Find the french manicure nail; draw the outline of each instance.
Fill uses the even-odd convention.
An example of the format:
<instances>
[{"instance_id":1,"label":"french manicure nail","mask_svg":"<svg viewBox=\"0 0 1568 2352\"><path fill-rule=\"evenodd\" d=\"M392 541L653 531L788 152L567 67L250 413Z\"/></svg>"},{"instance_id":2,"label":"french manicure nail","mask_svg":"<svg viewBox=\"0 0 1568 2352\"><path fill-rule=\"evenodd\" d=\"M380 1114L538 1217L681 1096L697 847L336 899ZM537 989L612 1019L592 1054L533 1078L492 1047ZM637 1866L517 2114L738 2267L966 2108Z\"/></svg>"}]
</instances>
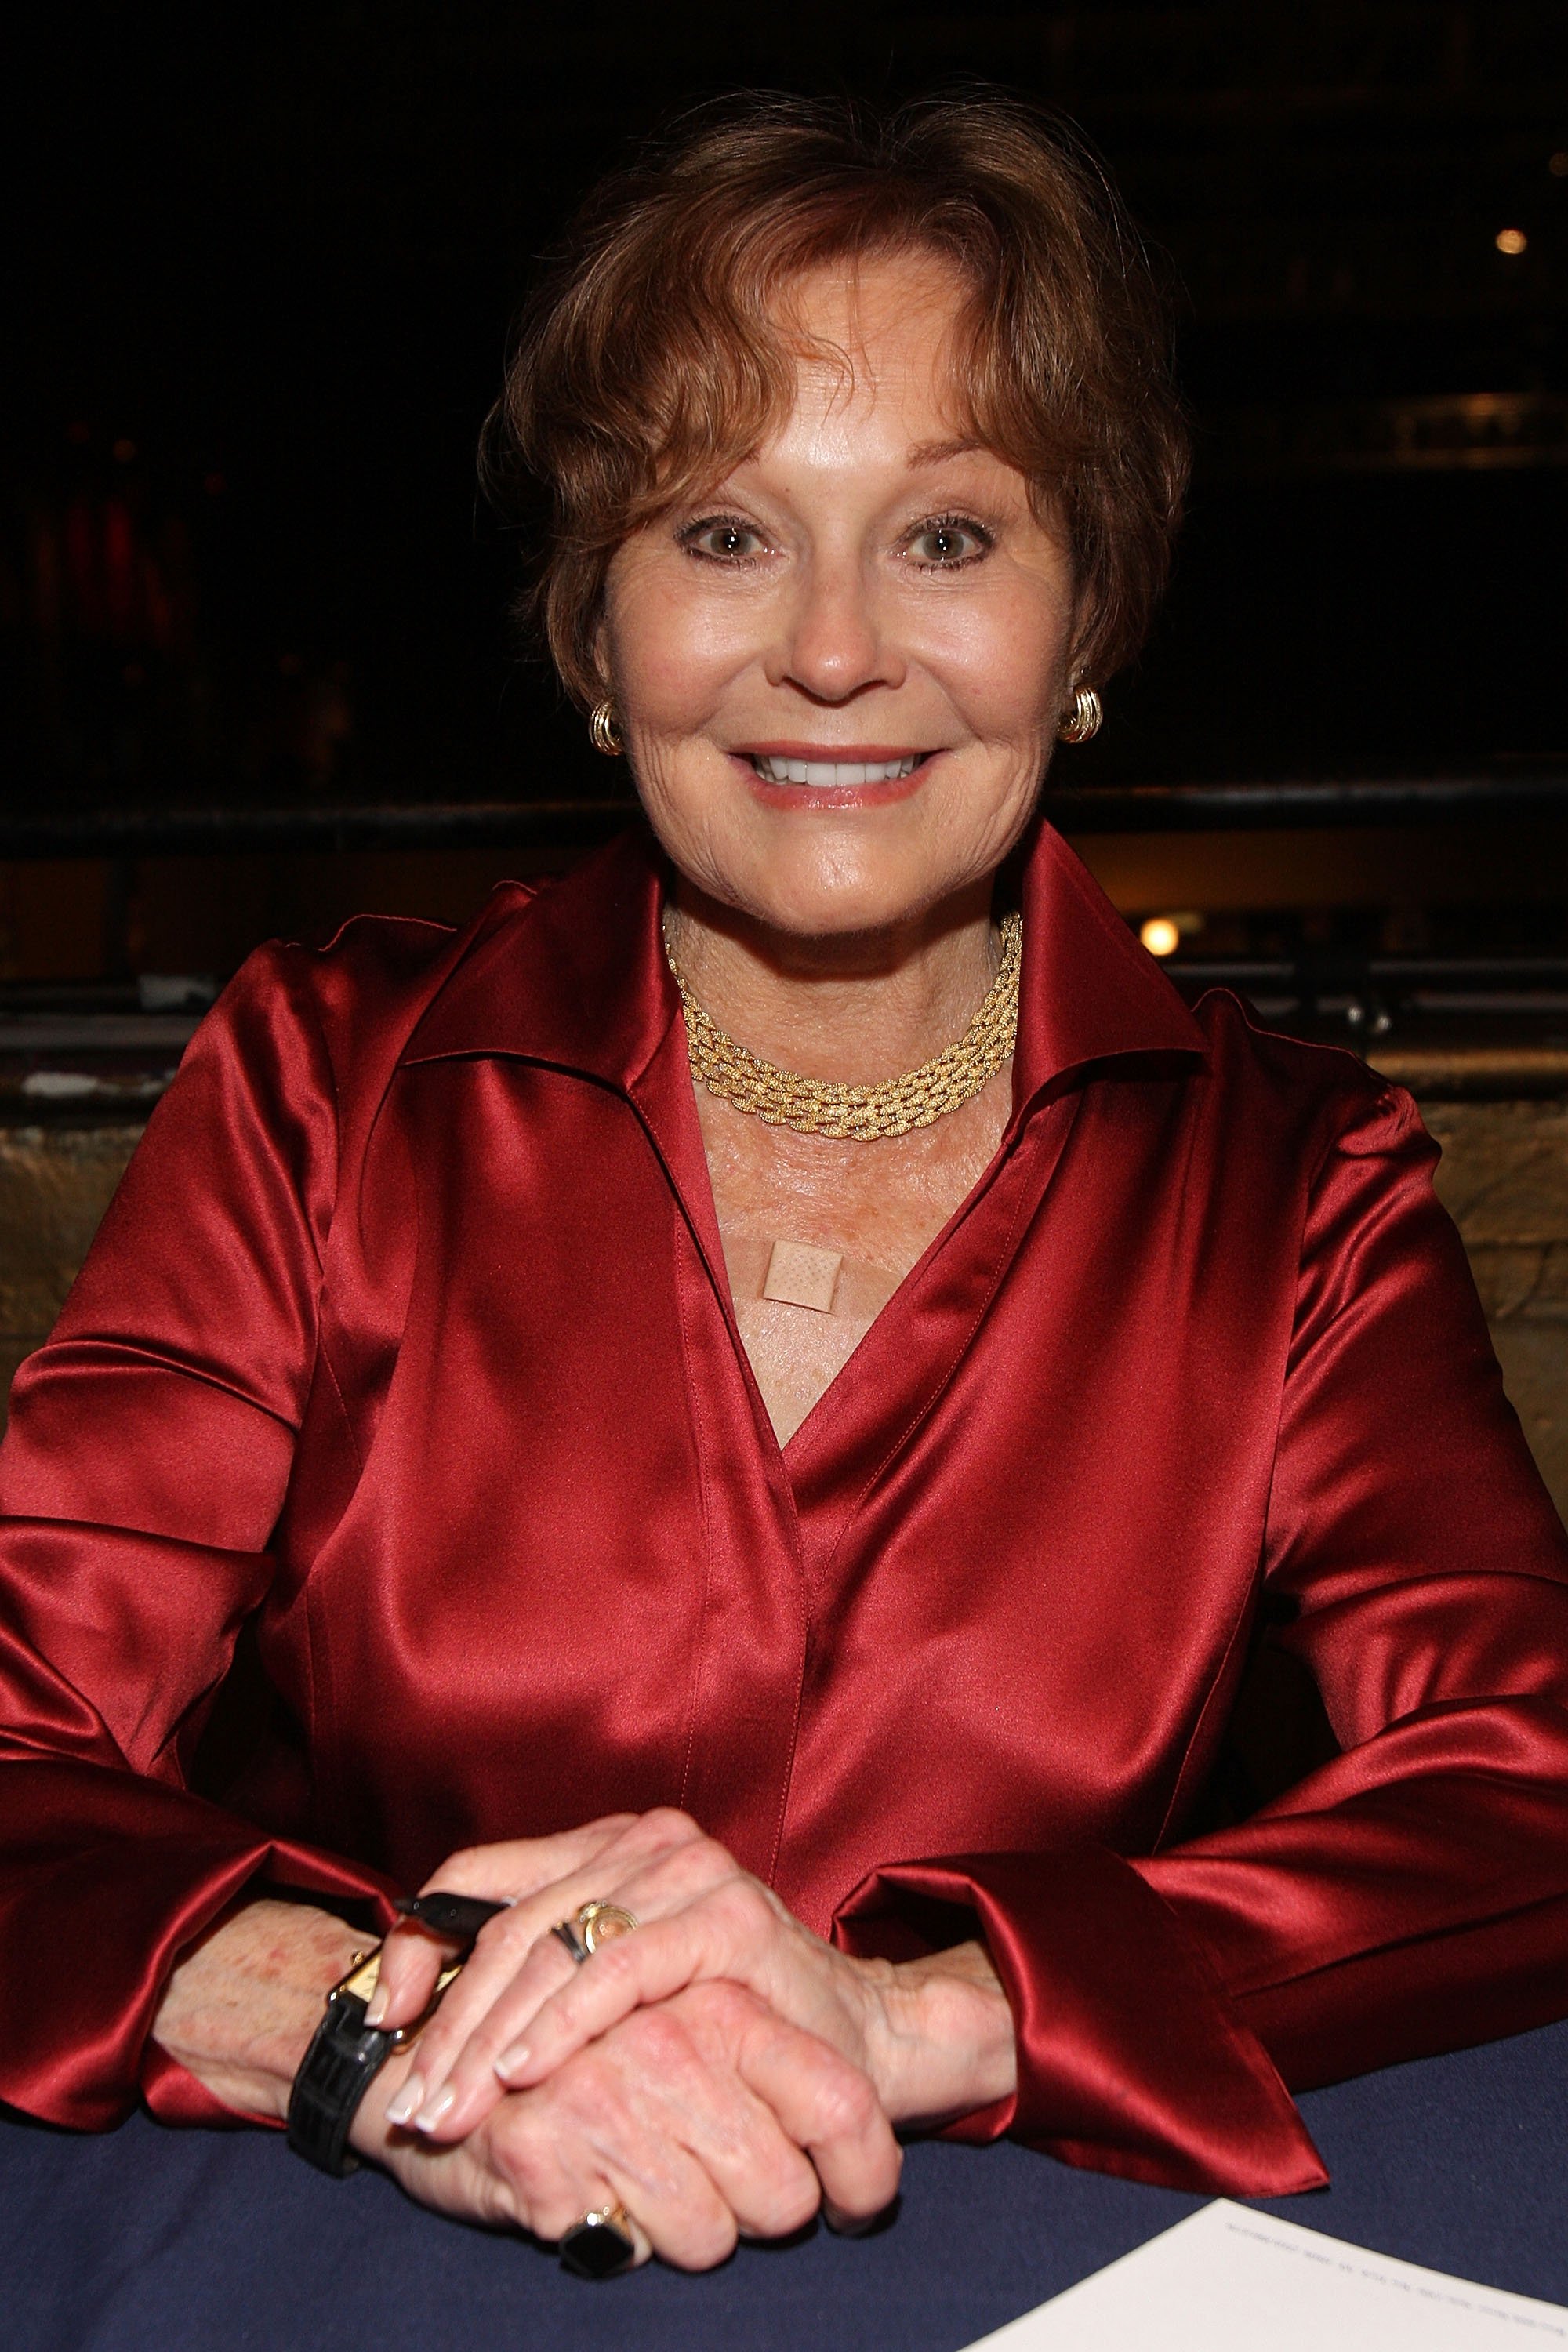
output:
<instances>
[{"instance_id":1,"label":"french manicure nail","mask_svg":"<svg viewBox=\"0 0 1568 2352\"><path fill-rule=\"evenodd\" d=\"M372 1994L365 2009L364 2024L370 2028L376 2028L380 2026L390 2004L390 1990L384 1985L378 1983Z\"/></svg>"},{"instance_id":2,"label":"french manicure nail","mask_svg":"<svg viewBox=\"0 0 1568 2352\"><path fill-rule=\"evenodd\" d=\"M409 2123L423 2104L426 2087L421 2076L416 2073L410 2074L387 2107L386 2121L394 2126L403 2126Z\"/></svg>"},{"instance_id":3,"label":"french manicure nail","mask_svg":"<svg viewBox=\"0 0 1568 2352\"><path fill-rule=\"evenodd\" d=\"M526 2043L519 2042L502 2052L494 2062L493 2071L500 2079L506 2083L525 2068L531 2055L531 2048Z\"/></svg>"},{"instance_id":4,"label":"french manicure nail","mask_svg":"<svg viewBox=\"0 0 1568 2352\"><path fill-rule=\"evenodd\" d=\"M456 2092L449 2084L440 2089L425 2105L415 2119L415 2128L422 2133L429 2133L437 2126L456 2104Z\"/></svg>"}]
</instances>

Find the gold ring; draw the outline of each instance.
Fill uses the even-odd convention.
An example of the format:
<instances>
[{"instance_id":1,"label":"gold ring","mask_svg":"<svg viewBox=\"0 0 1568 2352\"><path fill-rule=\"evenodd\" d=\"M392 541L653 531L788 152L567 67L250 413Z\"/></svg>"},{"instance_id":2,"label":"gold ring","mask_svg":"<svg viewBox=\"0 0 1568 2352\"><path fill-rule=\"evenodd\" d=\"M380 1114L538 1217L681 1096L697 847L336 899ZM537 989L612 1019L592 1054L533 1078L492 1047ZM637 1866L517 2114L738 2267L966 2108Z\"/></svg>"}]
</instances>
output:
<instances>
[{"instance_id":1,"label":"gold ring","mask_svg":"<svg viewBox=\"0 0 1568 2352\"><path fill-rule=\"evenodd\" d=\"M575 1915L574 1922L588 1953L592 1954L603 1944L637 1931L639 1922L628 1910L611 1902L591 1901L583 1905Z\"/></svg>"},{"instance_id":2,"label":"gold ring","mask_svg":"<svg viewBox=\"0 0 1568 2352\"><path fill-rule=\"evenodd\" d=\"M640 1922L626 1908L609 1902L595 1900L584 1903L571 1919L557 1923L550 1932L560 1940L579 1966L603 1944L636 1931Z\"/></svg>"},{"instance_id":3,"label":"gold ring","mask_svg":"<svg viewBox=\"0 0 1568 2352\"><path fill-rule=\"evenodd\" d=\"M637 2255L635 2227L626 2208L618 2202L588 2211L560 2241L558 2252L563 2267L576 2275L595 2280L608 2278L626 2269Z\"/></svg>"}]
</instances>

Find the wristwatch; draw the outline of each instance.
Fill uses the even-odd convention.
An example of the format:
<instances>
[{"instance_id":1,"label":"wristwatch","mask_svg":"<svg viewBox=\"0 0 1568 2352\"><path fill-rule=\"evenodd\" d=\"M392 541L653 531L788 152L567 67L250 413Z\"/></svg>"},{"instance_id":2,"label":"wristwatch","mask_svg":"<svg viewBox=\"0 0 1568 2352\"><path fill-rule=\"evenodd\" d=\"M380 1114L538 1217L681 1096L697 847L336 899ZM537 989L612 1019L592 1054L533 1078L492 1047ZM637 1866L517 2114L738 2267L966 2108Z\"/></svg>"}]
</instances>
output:
<instances>
[{"instance_id":1,"label":"wristwatch","mask_svg":"<svg viewBox=\"0 0 1568 2352\"><path fill-rule=\"evenodd\" d=\"M349 1972L329 1991L323 2014L295 2077L287 2113L288 2146L324 2172L341 2179L357 2168L358 2159L348 2148L348 2137L355 2114L376 2074L395 2050L409 2042L431 2012L427 2010L413 2027L389 2032L365 2026L365 2011L379 1977L380 1945L368 1954L356 1954ZM460 1970L459 1960L442 1972L437 1987L437 2000Z\"/></svg>"},{"instance_id":2,"label":"wristwatch","mask_svg":"<svg viewBox=\"0 0 1568 2352\"><path fill-rule=\"evenodd\" d=\"M379 1977L381 1946L355 1955L350 1969L328 1993L325 2010L292 2084L287 2119L288 2145L328 2175L342 2178L357 2168L358 2159L347 2147L354 2116L376 2074L393 2052L416 2038L462 1968L480 1926L504 1905L470 1898L436 1895L400 1900L395 1907L445 1937L462 1942L463 1951L441 1971L431 2000L421 2016L407 2026L392 2032L365 2026L365 2011Z\"/></svg>"}]
</instances>

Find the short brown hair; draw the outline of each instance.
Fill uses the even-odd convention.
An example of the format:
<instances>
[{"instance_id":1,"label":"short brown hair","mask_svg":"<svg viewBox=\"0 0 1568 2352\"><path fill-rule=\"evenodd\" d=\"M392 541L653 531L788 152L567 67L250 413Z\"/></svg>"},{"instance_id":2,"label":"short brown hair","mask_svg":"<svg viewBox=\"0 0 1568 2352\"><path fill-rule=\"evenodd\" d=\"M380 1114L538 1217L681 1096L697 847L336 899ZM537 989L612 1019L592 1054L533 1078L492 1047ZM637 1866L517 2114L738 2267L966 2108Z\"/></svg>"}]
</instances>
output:
<instances>
[{"instance_id":1,"label":"short brown hair","mask_svg":"<svg viewBox=\"0 0 1568 2352\"><path fill-rule=\"evenodd\" d=\"M1143 248L1100 168L1068 128L1007 96L927 98L884 117L854 101L752 96L702 110L632 168L602 182L576 217L553 269L525 312L482 450L486 486L525 518L539 561L527 599L569 692L586 708L604 693L594 652L610 557L628 534L742 459L781 418L794 395L795 369L776 319L781 293L808 269L900 249L925 248L952 259L973 289L958 325L967 431L1022 472L1069 532L1082 599L1076 670L1101 681L1141 645L1166 575L1186 477L1186 439L1170 374L1167 323Z\"/></svg>"}]
</instances>

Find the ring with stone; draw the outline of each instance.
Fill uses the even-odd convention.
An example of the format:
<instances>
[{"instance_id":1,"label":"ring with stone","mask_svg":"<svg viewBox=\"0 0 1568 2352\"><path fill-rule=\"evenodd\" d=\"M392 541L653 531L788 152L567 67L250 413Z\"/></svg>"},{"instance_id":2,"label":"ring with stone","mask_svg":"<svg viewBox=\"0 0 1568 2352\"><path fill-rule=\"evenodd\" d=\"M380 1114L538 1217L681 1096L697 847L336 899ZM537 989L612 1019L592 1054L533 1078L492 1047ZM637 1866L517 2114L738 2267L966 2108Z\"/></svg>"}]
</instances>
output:
<instances>
[{"instance_id":1,"label":"ring with stone","mask_svg":"<svg viewBox=\"0 0 1568 2352\"><path fill-rule=\"evenodd\" d=\"M625 2206L616 2203L588 2211L560 2241L558 2251L562 2266L577 2276L596 2280L612 2277L630 2265L637 2253L635 2227Z\"/></svg>"},{"instance_id":2,"label":"ring with stone","mask_svg":"<svg viewBox=\"0 0 1568 2352\"><path fill-rule=\"evenodd\" d=\"M595 1900L584 1903L571 1918L558 1923L550 1931L563 1946L579 1966L604 1944L637 1930L639 1922L627 1909L610 1902Z\"/></svg>"}]
</instances>

